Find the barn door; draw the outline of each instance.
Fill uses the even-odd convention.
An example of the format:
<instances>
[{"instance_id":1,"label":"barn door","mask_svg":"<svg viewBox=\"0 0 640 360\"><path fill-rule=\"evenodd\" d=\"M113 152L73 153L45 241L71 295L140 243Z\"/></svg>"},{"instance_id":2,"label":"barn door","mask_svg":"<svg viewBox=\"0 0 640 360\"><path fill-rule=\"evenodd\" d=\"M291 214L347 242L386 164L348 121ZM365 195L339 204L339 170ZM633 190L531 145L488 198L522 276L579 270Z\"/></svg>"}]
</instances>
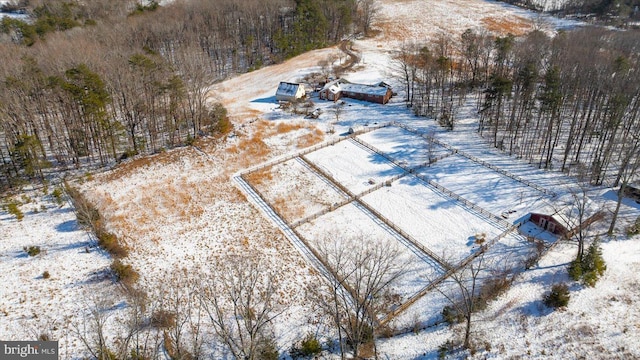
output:
<instances>
[{"instance_id":1,"label":"barn door","mask_svg":"<svg viewBox=\"0 0 640 360\"><path fill-rule=\"evenodd\" d=\"M544 218L540 218L539 221L539 225L541 228L546 230L547 228L548 220Z\"/></svg>"},{"instance_id":2,"label":"barn door","mask_svg":"<svg viewBox=\"0 0 640 360\"><path fill-rule=\"evenodd\" d=\"M552 222L548 222L547 227L548 225L548 229L547 230L552 233L555 233L555 226L556 224Z\"/></svg>"}]
</instances>

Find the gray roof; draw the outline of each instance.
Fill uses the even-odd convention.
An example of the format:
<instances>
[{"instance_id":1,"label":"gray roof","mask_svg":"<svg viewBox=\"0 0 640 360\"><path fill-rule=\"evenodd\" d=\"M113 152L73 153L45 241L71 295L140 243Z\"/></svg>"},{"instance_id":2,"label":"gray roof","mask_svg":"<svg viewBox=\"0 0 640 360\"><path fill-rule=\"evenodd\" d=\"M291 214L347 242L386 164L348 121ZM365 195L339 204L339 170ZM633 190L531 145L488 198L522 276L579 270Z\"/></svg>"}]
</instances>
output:
<instances>
[{"instance_id":1,"label":"gray roof","mask_svg":"<svg viewBox=\"0 0 640 360\"><path fill-rule=\"evenodd\" d=\"M352 83L344 79L338 79L328 83L324 86L323 90L327 89L333 93L343 91L362 94L377 95L384 96L387 92L387 87L383 85L382 86L383 82L373 85L362 84Z\"/></svg>"},{"instance_id":2,"label":"gray roof","mask_svg":"<svg viewBox=\"0 0 640 360\"><path fill-rule=\"evenodd\" d=\"M288 96L292 97L296 95L298 89L301 85L297 83L281 82L280 83L276 92L277 97L278 96Z\"/></svg>"},{"instance_id":3,"label":"gray roof","mask_svg":"<svg viewBox=\"0 0 640 360\"><path fill-rule=\"evenodd\" d=\"M388 89L386 87L377 85L372 85L358 84L351 83L342 85L342 91L344 91L362 94L377 95L383 96L387 93Z\"/></svg>"}]
</instances>

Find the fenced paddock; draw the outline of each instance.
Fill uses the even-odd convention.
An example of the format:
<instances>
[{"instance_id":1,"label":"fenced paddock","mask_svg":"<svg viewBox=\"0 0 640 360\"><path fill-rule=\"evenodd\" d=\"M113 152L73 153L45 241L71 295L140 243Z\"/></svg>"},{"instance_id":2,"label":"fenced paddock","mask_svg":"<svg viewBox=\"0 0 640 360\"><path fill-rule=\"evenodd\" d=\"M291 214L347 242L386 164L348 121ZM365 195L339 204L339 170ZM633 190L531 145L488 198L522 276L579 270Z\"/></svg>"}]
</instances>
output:
<instances>
[{"instance_id":1,"label":"fenced paddock","mask_svg":"<svg viewBox=\"0 0 640 360\"><path fill-rule=\"evenodd\" d=\"M326 209L347 199L346 194L335 188L332 183L320 177L302 161L298 157L290 160L273 165L247 175L245 176L270 204L289 222L294 222Z\"/></svg>"},{"instance_id":2,"label":"fenced paddock","mask_svg":"<svg viewBox=\"0 0 640 360\"><path fill-rule=\"evenodd\" d=\"M357 138L381 151L391 157L400 161L410 167L415 167L425 163L428 163L430 159L438 158L451 153L450 150L428 139L410 131L395 126L391 126L385 128L357 136Z\"/></svg>"},{"instance_id":3,"label":"fenced paddock","mask_svg":"<svg viewBox=\"0 0 640 360\"><path fill-rule=\"evenodd\" d=\"M463 156L456 154L441 160L433 166L419 169L419 174L446 188L480 207L506 219L517 219L527 214L530 209L541 206L541 202L551 199L551 197L523 183Z\"/></svg>"},{"instance_id":4,"label":"fenced paddock","mask_svg":"<svg viewBox=\"0 0 640 360\"><path fill-rule=\"evenodd\" d=\"M450 262L457 263L477 250L480 246L474 242L476 234L485 234L485 240L496 236L503 230L493 225L484 218L469 210L457 200L434 191L423 182L413 177L404 177L389 186L365 196L361 199L403 229L420 243L442 258Z\"/></svg>"},{"instance_id":5,"label":"fenced paddock","mask_svg":"<svg viewBox=\"0 0 640 360\"><path fill-rule=\"evenodd\" d=\"M519 214L514 211L514 204L523 205L517 211L525 212L527 207L550 197L551 192L493 165L472 157L430 136L400 126L383 125L312 147L251 168L238 174L236 180L244 191L250 190L255 193L250 197L287 234L305 257L335 276L334 271L322 256L323 243L338 238L348 241L366 241L390 248L397 247L401 253L401 261L407 261L409 271L393 291L401 300L401 304L389 304L393 309L381 322L388 323L401 315L416 302L423 303L423 298L430 298L436 285L442 286L456 269L469 263L482 253L492 256L524 260L534 246L515 231L519 224L512 224ZM484 241L476 241L479 235Z\"/></svg>"},{"instance_id":6,"label":"fenced paddock","mask_svg":"<svg viewBox=\"0 0 640 360\"><path fill-rule=\"evenodd\" d=\"M369 152L350 141L343 141L336 144L305 155L305 157L314 163L322 170L330 175L353 193L360 193L366 190L375 184L380 183L391 177L404 173L404 170L395 166L381 155L376 154Z\"/></svg>"},{"instance_id":7,"label":"fenced paddock","mask_svg":"<svg viewBox=\"0 0 640 360\"><path fill-rule=\"evenodd\" d=\"M399 295L403 301L411 297L432 280L445 273L444 269L433 259L414 248L397 235L386 230L367 212L354 204L349 204L302 225L296 229L298 233L308 240L309 245L313 247L315 251L322 253L321 249L338 238L344 241L366 241L368 246L381 246L386 249L398 249L400 255L398 260L407 264L407 272L398 283L392 292ZM352 244L345 243L346 248L354 248ZM327 229L336 229L328 232Z\"/></svg>"}]
</instances>

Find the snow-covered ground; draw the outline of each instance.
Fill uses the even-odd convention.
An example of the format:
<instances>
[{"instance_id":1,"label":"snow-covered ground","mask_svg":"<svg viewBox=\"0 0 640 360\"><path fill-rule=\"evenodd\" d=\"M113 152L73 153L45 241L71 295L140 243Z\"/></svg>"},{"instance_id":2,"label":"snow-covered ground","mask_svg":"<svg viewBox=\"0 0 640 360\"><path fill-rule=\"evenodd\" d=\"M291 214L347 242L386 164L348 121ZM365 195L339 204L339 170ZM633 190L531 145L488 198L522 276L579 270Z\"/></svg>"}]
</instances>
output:
<instances>
[{"instance_id":1,"label":"snow-covered ground","mask_svg":"<svg viewBox=\"0 0 640 360\"><path fill-rule=\"evenodd\" d=\"M488 239L494 238L505 229L500 229L470 211L453 199L436 192L415 178L409 177L394 182L390 187L386 187L365 196L363 200L419 241L423 245L439 256L446 259L453 263L457 263L471 254L477 247L474 243L475 234L485 234Z\"/></svg>"},{"instance_id":2,"label":"snow-covered ground","mask_svg":"<svg viewBox=\"0 0 640 360\"><path fill-rule=\"evenodd\" d=\"M386 249L396 249L400 254L398 261L406 263L407 274L403 276L392 291L405 300L416 293L438 276L443 274L444 270L432 259L418 252L407 243L402 243L399 238L379 225L373 217L363 209L353 204L348 204L309 223L302 225L299 230L309 241L311 245L319 249L327 248L328 242L336 238L349 242L356 241L360 242L364 241L371 246L381 246ZM347 248L351 247L347 242Z\"/></svg>"},{"instance_id":3,"label":"snow-covered ground","mask_svg":"<svg viewBox=\"0 0 640 360\"><path fill-rule=\"evenodd\" d=\"M385 106L349 100L336 117L334 103L312 99L323 112L317 120L307 120L279 109L274 96L279 81L298 81L311 72L322 72L321 61L341 59L338 48L328 48L303 54L284 63L260 69L211 86L211 99L224 102L235 124L234 136L218 141L204 141L195 148L181 148L133 161L75 184L99 206L109 229L120 236L131 251L126 260L141 273L140 286L153 292L181 271L205 270L219 254L240 254L248 250L261 252L277 270L284 287L281 297L290 307L277 319L276 336L283 351L307 332L319 329L303 290L318 279L311 266L268 217L252 205L230 179L233 173L323 140L337 138L351 127L394 121L416 128L495 166L559 193L565 193L572 180L557 173L543 171L491 148L475 133L476 119L472 104L458 110L455 131L443 131L431 119L413 117L402 101L402 93ZM566 310L551 312L540 304L542 296L554 282L567 281L566 266L575 254L574 244L562 242L533 267L518 276L513 287L476 316L473 329L479 344L476 358L640 358L640 296L637 290L640 279L640 238L625 238L622 228L640 214L640 205L625 201L615 239L603 238L603 252L609 268L594 289L571 283L572 298ZM62 358L77 358L85 355L72 329L95 301L87 294L112 293L110 315L123 316L127 304L105 273L112 259L89 245L87 234L79 230L68 207L57 208L48 196L33 194L36 204L20 206L27 216L20 222L3 210L0 214L0 282L7 285L0 290L0 339L32 339L46 330L61 342ZM345 78L354 82L375 83L383 80L401 90L392 58L404 41L434 41L439 34L460 35L466 28L487 29L498 34L522 33L542 24L550 29L578 25L555 20L494 1L472 0L379 0L381 18L373 26L381 32L373 38L353 41L362 60ZM363 201L385 215L439 255L466 256L475 250L469 238L479 232L487 232L487 239L503 230L409 175L364 197ZM497 216L507 211L511 223L548 198L544 194L457 154L422 169L421 173ZM335 227L400 248L413 270L395 290L406 298L443 272L440 266L382 228L366 211L351 203L300 226L298 231L319 242L326 231ZM436 359L438 347L455 336L460 329L435 324L446 301L438 291L426 294L391 323L400 331L415 323L427 328L378 341L383 359ZM295 159L273 167L261 186L268 199L290 211L290 222L312 214L345 197ZM348 140L307 155L310 159L356 193L401 172L396 165ZM419 137L393 126L362 135L358 138L411 166L425 162L429 146ZM531 255L531 245L514 232L491 247L487 257L521 263ZM592 197L611 210L616 194L610 189L594 189ZM35 257L25 257L23 246L38 245L47 252ZM44 203L47 212L29 212ZM48 280L40 277L46 269L52 275ZM438 155L447 153L437 146L432 149ZM294 122L303 126L277 128ZM603 234L606 223L594 230ZM446 282L441 285L445 290L453 285ZM298 207L287 202L302 201Z\"/></svg>"},{"instance_id":4,"label":"snow-covered ground","mask_svg":"<svg viewBox=\"0 0 640 360\"><path fill-rule=\"evenodd\" d=\"M73 208L65 202L60 206L50 194L46 195L40 190L25 191L19 199L24 217L21 221L4 210L0 211L0 277L3 285L0 289L0 338L13 341L31 339L44 335L60 341L60 355L62 359L77 356L81 341L74 335L75 330L83 325L82 318L83 312L102 296L109 295L114 304L121 301L108 269L111 260L108 254L96 247L89 234L78 226ZM37 245L41 252L35 256L29 256L25 249Z\"/></svg>"},{"instance_id":5,"label":"snow-covered ground","mask_svg":"<svg viewBox=\"0 0 640 360\"><path fill-rule=\"evenodd\" d=\"M25 14L21 14L7 13L0 12L0 20L4 17L10 17L22 20L27 20L28 18L29 17ZM5 4L9 3L11 1L7 0L0 0L0 7L1 7Z\"/></svg>"},{"instance_id":6,"label":"snow-covered ground","mask_svg":"<svg viewBox=\"0 0 640 360\"><path fill-rule=\"evenodd\" d=\"M472 161L465 157L457 154L438 161L434 166L421 169L421 174L459 195L494 214L516 219L521 218L541 206L540 203L551 198L533 188L495 171ZM468 174L475 174L470 178Z\"/></svg>"}]
</instances>

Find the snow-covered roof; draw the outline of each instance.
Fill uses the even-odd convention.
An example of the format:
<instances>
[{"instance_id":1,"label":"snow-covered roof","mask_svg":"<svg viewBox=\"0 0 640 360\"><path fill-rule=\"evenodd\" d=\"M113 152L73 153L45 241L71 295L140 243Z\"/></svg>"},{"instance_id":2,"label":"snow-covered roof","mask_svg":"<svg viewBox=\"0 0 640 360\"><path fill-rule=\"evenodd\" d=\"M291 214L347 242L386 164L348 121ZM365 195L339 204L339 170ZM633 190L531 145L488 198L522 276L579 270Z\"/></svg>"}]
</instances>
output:
<instances>
[{"instance_id":1,"label":"snow-covered roof","mask_svg":"<svg viewBox=\"0 0 640 360\"><path fill-rule=\"evenodd\" d=\"M532 213L536 213L548 215L568 230L576 228L579 224L580 212L583 212L582 217L583 222L600 211L600 207L592 200L588 197L583 197L583 195L578 193L575 194L569 193L554 199L552 203L548 203L545 205L532 211Z\"/></svg>"},{"instance_id":2,"label":"snow-covered roof","mask_svg":"<svg viewBox=\"0 0 640 360\"><path fill-rule=\"evenodd\" d=\"M321 91L328 90L334 93L341 91L343 83L344 84L349 84L348 80L342 79L337 79L326 83Z\"/></svg>"},{"instance_id":3,"label":"snow-covered roof","mask_svg":"<svg viewBox=\"0 0 640 360\"><path fill-rule=\"evenodd\" d=\"M276 92L276 96L287 96L294 97L298 91L299 87L300 89L300 84L296 83L282 82L281 81Z\"/></svg>"},{"instance_id":4,"label":"snow-covered roof","mask_svg":"<svg viewBox=\"0 0 640 360\"><path fill-rule=\"evenodd\" d=\"M342 89L340 85L338 84L332 84L327 88L331 93L336 94L342 91Z\"/></svg>"},{"instance_id":5,"label":"snow-covered roof","mask_svg":"<svg viewBox=\"0 0 640 360\"><path fill-rule=\"evenodd\" d=\"M342 88L343 91L358 93L363 94L378 95L383 96L387 93L388 89L386 87L378 85L374 85L356 84L351 83L347 84L344 84Z\"/></svg>"},{"instance_id":6,"label":"snow-covered roof","mask_svg":"<svg viewBox=\"0 0 640 360\"><path fill-rule=\"evenodd\" d=\"M329 82L323 87L323 91L327 90L335 94L343 91L357 93L362 94L377 95L384 96L387 92L387 85L383 82L373 85L352 83L344 79L338 79L333 81Z\"/></svg>"}]
</instances>

